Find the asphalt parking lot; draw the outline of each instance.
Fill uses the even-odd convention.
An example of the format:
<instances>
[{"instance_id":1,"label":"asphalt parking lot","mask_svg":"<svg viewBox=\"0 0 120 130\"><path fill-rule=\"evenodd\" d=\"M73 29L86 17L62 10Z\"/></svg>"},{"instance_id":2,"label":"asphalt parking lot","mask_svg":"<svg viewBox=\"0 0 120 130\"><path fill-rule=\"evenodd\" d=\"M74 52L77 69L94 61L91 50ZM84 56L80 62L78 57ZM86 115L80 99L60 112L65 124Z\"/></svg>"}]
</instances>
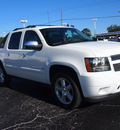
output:
<instances>
[{"instance_id":1,"label":"asphalt parking lot","mask_svg":"<svg viewBox=\"0 0 120 130\"><path fill-rule=\"evenodd\" d=\"M92 104L88 104L84 105L80 108L71 111L60 108L54 101L51 90L43 85L34 82L23 80L19 80L13 79L9 87L11 88L0 86L0 130L54 130L75 130L73 129L82 130L119 130L120 128L120 96L115 97L111 99L100 103Z\"/></svg>"}]
</instances>

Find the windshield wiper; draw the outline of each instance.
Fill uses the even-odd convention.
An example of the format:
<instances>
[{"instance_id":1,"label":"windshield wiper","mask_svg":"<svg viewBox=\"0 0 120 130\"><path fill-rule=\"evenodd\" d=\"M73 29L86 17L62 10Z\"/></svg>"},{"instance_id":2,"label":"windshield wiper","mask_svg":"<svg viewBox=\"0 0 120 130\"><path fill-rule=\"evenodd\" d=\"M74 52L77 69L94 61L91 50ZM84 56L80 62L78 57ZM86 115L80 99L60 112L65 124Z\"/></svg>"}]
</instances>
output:
<instances>
[{"instance_id":1,"label":"windshield wiper","mask_svg":"<svg viewBox=\"0 0 120 130\"><path fill-rule=\"evenodd\" d=\"M62 45L63 42L59 42L51 44L53 46Z\"/></svg>"},{"instance_id":2,"label":"windshield wiper","mask_svg":"<svg viewBox=\"0 0 120 130\"><path fill-rule=\"evenodd\" d=\"M74 41L70 40L72 41L63 41L51 44L53 46L62 45L74 43L84 42L89 41L93 41L88 39L82 39L84 40Z\"/></svg>"}]
</instances>

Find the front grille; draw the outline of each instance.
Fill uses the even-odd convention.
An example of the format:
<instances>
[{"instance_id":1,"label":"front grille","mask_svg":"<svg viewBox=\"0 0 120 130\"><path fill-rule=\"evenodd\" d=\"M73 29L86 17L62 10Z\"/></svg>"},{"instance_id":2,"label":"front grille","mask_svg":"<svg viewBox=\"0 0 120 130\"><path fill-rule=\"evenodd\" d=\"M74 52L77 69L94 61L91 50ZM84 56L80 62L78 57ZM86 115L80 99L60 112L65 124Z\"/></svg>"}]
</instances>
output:
<instances>
[{"instance_id":1,"label":"front grille","mask_svg":"<svg viewBox=\"0 0 120 130\"><path fill-rule=\"evenodd\" d=\"M120 53L119 55L115 55L111 56L112 61L117 60L119 60L120 58Z\"/></svg>"},{"instance_id":2,"label":"front grille","mask_svg":"<svg viewBox=\"0 0 120 130\"><path fill-rule=\"evenodd\" d=\"M120 71L120 61L118 61L118 62L113 64L114 70L116 71ZM112 55L111 58L112 61L120 60L120 54L116 55Z\"/></svg>"}]
</instances>

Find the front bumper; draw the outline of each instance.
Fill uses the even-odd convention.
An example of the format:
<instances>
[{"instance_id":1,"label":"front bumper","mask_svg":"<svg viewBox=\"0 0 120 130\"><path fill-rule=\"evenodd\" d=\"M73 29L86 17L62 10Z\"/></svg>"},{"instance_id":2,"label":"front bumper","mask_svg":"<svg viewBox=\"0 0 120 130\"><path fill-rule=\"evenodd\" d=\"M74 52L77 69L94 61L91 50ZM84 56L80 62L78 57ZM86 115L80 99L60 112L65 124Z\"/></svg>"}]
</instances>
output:
<instances>
[{"instance_id":1,"label":"front bumper","mask_svg":"<svg viewBox=\"0 0 120 130\"><path fill-rule=\"evenodd\" d=\"M116 93L107 95L105 95L94 97L85 98L85 101L88 102L98 102L102 101L115 97L120 96L120 92Z\"/></svg>"},{"instance_id":2,"label":"front bumper","mask_svg":"<svg viewBox=\"0 0 120 130\"><path fill-rule=\"evenodd\" d=\"M89 73L85 73L85 74L80 76L79 78L84 98L88 100L102 100L112 96L116 94L119 94L120 90L120 72L108 71L109 72L105 72Z\"/></svg>"}]
</instances>

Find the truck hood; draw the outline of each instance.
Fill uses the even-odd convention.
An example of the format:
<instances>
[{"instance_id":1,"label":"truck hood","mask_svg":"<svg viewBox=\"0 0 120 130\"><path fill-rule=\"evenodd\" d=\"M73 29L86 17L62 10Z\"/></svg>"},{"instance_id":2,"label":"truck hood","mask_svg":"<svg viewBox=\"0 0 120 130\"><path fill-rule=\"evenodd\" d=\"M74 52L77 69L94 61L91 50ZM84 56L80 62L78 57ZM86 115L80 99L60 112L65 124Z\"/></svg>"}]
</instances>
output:
<instances>
[{"instance_id":1,"label":"truck hood","mask_svg":"<svg viewBox=\"0 0 120 130\"><path fill-rule=\"evenodd\" d=\"M68 48L72 50L74 50L86 53L93 53L93 55L98 56L109 56L113 55L120 54L120 43L118 42L113 42L109 41L105 42L101 41L99 42L86 42L76 43L64 45L64 47L66 46Z\"/></svg>"}]
</instances>

